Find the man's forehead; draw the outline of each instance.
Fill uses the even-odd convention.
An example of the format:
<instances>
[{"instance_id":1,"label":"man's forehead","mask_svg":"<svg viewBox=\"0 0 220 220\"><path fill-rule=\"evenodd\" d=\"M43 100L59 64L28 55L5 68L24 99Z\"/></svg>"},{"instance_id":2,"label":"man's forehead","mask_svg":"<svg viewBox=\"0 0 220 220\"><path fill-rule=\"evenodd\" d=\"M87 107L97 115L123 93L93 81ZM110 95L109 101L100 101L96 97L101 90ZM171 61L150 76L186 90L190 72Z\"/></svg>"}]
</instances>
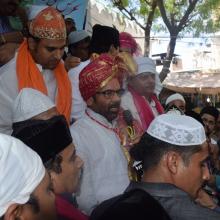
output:
<instances>
[{"instance_id":1,"label":"man's forehead","mask_svg":"<svg viewBox=\"0 0 220 220\"><path fill-rule=\"evenodd\" d=\"M66 40L62 39L58 40L41 39L41 44L45 46L46 47L52 47L57 48L64 47L66 44Z\"/></svg>"},{"instance_id":2,"label":"man's forehead","mask_svg":"<svg viewBox=\"0 0 220 220\"><path fill-rule=\"evenodd\" d=\"M215 121L215 117L213 115L206 113L204 113L201 117L202 119L206 119L210 120Z\"/></svg>"}]
</instances>

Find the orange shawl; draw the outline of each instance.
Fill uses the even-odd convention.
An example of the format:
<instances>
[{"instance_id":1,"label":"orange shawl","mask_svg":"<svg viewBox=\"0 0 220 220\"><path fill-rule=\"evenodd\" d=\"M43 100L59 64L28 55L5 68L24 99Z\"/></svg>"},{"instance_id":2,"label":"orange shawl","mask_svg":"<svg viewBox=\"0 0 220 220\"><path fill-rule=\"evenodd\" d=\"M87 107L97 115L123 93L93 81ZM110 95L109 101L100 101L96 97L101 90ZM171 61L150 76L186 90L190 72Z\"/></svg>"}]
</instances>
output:
<instances>
[{"instance_id":1,"label":"orange shawl","mask_svg":"<svg viewBox=\"0 0 220 220\"><path fill-rule=\"evenodd\" d=\"M46 86L43 77L41 73L37 67L35 62L32 57L28 49L28 47L27 40L24 40L24 41L19 48L18 53L16 64L16 69L18 81L18 88L19 92L22 88L32 88L40 91L46 95L48 95ZM72 98L72 94L71 83L69 79L68 75L62 62L60 62L55 69L54 72L57 83L58 93L56 99L56 105L58 110L60 114L63 114L66 118L69 123L70 121L71 106Z\"/></svg>"}]
</instances>

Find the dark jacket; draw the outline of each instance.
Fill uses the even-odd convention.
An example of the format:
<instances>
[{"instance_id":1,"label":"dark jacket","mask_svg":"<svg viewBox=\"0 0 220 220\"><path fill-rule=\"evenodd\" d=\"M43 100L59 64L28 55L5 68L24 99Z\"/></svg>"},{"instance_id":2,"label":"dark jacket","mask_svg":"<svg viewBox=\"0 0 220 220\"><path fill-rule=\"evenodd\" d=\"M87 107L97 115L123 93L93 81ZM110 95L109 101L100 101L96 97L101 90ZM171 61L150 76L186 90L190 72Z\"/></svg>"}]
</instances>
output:
<instances>
[{"instance_id":1,"label":"dark jacket","mask_svg":"<svg viewBox=\"0 0 220 220\"><path fill-rule=\"evenodd\" d=\"M126 191L132 191L135 189L141 189L146 191L147 192L157 200L163 207L169 215L170 216L172 220L192 220L190 219L197 220L215 220L220 219L220 213L217 212L213 210L203 207L195 203L188 194L175 186L171 184L163 183L149 183L141 182L137 183L132 181Z\"/></svg>"},{"instance_id":2,"label":"dark jacket","mask_svg":"<svg viewBox=\"0 0 220 220\"><path fill-rule=\"evenodd\" d=\"M116 219L125 220L171 220L167 214L160 204L153 198L149 194L142 190L137 189L112 198L101 203L98 207L94 209L90 217L90 220L118 220Z\"/></svg>"}]
</instances>

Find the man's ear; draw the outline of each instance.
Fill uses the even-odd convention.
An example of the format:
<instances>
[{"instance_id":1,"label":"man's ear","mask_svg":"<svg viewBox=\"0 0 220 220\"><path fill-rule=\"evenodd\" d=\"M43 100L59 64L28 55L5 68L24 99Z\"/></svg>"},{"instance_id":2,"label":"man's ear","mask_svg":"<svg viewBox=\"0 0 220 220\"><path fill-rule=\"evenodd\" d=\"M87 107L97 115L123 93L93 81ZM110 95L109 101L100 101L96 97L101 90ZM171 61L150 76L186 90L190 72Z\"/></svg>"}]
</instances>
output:
<instances>
[{"instance_id":1,"label":"man's ear","mask_svg":"<svg viewBox=\"0 0 220 220\"><path fill-rule=\"evenodd\" d=\"M177 152L173 151L170 151L172 152L168 152L165 156L166 156L166 162L168 170L174 175L177 174L179 163L180 165L180 156Z\"/></svg>"},{"instance_id":2,"label":"man's ear","mask_svg":"<svg viewBox=\"0 0 220 220\"><path fill-rule=\"evenodd\" d=\"M89 107L93 105L94 101L94 99L95 98L91 97L86 101L87 105L88 107L89 105Z\"/></svg>"},{"instance_id":3,"label":"man's ear","mask_svg":"<svg viewBox=\"0 0 220 220\"><path fill-rule=\"evenodd\" d=\"M36 49L37 43L33 38L29 37L27 40L29 49L31 50L29 51L34 51Z\"/></svg>"},{"instance_id":4,"label":"man's ear","mask_svg":"<svg viewBox=\"0 0 220 220\"><path fill-rule=\"evenodd\" d=\"M21 220L23 219L22 214L22 212L23 206L19 204L13 204L11 205L10 205L6 212L4 216L4 220Z\"/></svg>"}]
</instances>

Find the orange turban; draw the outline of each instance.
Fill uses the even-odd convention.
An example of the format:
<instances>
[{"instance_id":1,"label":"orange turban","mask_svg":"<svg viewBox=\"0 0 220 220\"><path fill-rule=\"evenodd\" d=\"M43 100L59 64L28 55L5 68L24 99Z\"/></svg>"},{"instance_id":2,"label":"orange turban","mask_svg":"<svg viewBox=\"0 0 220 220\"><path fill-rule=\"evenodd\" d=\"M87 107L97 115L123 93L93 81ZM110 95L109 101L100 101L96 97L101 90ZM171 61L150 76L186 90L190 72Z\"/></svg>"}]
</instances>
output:
<instances>
[{"instance_id":1,"label":"orange turban","mask_svg":"<svg viewBox=\"0 0 220 220\"><path fill-rule=\"evenodd\" d=\"M116 57L111 56L108 54L102 54L97 58L86 66L81 72L79 78L79 88L82 96L85 101L87 101L90 97L94 96L97 91L101 88L107 85L107 84L111 79L115 77L119 77L119 75L124 73L127 69L123 61L120 57L116 56Z\"/></svg>"},{"instance_id":2,"label":"orange turban","mask_svg":"<svg viewBox=\"0 0 220 220\"><path fill-rule=\"evenodd\" d=\"M34 18L30 24L30 28L29 31L32 36L42 39L48 39L55 40L66 39L66 28L64 20L61 13L60 13L55 9L52 7L48 7L38 13L38 15Z\"/></svg>"}]
</instances>

